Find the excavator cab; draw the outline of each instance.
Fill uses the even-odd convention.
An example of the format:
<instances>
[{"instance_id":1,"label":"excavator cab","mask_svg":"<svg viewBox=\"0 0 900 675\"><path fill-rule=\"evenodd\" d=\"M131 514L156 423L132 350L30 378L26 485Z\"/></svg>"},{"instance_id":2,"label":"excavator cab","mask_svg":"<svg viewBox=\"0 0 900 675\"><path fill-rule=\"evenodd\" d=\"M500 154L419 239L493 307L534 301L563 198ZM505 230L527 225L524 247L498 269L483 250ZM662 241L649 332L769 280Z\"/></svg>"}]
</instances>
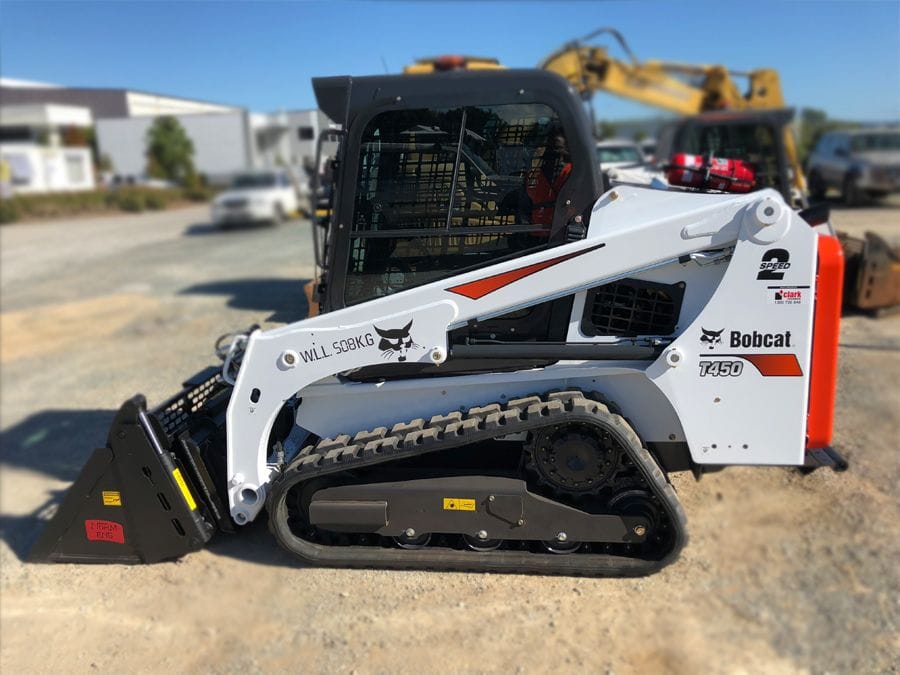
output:
<instances>
[{"instance_id":1,"label":"excavator cab","mask_svg":"<svg viewBox=\"0 0 900 675\"><path fill-rule=\"evenodd\" d=\"M338 310L583 237L593 203L601 189L592 156L592 133L578 98L558 75L535 70L446 71L422 77L392 76L358 79L346 77L313 80L320 108L343 128L342 142L334 168L335 184L346 187L334 195L320 256L323 269L317 296L323 311ZM453 341L496 338L520 341L562 340L572 297L547 302L457 330Z\"/></svg>"},{"instance_id":2,"label":"excavator cab","mask_svg":"<svg viewBox=\"0 0 900 675\"><path fill-rule=\"evenodd\" d=\"M755 179L755 189L772 188L781 193L786 202L798 208L806 207L804 194L797 190L794 173L785 144L794 115L791 109L755 110L711 112L685 117L668 124L660 132L657 146L658 156L664 161L677 153L733 158L748 162L754 167Z\"/></svg>"}]
</instances>

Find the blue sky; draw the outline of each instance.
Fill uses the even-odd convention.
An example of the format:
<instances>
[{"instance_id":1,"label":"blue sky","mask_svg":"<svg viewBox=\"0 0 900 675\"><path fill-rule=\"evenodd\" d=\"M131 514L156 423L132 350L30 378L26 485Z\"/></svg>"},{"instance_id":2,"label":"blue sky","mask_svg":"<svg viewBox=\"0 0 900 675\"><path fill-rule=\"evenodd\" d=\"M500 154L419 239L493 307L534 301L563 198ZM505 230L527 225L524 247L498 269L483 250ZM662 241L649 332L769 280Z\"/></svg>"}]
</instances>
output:
<instances>
[{"instance_id":1,"label":"blue sky","mask_svg":"<svg viewBox=\"0 0 900 675\"><path fill-rule=\"evenodd\" d=\"M342 74L363 75L397 71L415 58L448 52L495 56L508 66L529 67L567 41L601 26L615 26L625 35L638 58L720 63L741 70L770 66L779 69L789 105L823 108L833 117L864 120L900 120L900 2L792 1L639 2L390 2L358 1L251 3L225 2L32 2L5 0L0 5L0 72L4 76L79 86L126 87L246 106L257 111L314 107L311 76ZM594 99L600 119L652 115L657 111L604 94Z\"/></svg>"}]
</instances>

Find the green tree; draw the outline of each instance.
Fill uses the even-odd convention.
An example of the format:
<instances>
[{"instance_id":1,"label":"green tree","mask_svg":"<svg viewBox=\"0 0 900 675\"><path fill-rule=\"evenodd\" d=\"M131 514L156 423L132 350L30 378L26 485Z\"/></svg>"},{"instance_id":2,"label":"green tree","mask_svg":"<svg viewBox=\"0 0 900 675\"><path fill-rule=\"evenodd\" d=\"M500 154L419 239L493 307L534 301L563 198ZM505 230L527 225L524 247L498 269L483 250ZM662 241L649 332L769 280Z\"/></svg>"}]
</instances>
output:
<instances>
[{"instance_id":1,"label":"green tree","mask_svg":"<svg viewBox=\"0 0 900 675\"><path fill-rule=\"evenodd\" d=\"M162 116L156 118L147 133L146 142L147 174L151 177L170 180L180 184L187 183L195 173L193 163L194 145L184 129L177 119L171 116Z\"/></svg>"},{"instance_id":2,"label":"green tree","mask_svg":"<svg viewBox=\"0 0 900 675\"><path fill-rule=\"evenodd\" d=\"M113 163L109 155L104 153L99 158L97 161L97 170L100 171L109 172L113 171Z\"/></svg>"},{"instance_id":3,"label":"green tree","mask_svg":"<svg viewBox=\"0 0 900 675\"><path fill-rule=\"evenodd\" d=\"M800 121L800 127L798 136L798 150L801 162L805 165L808 156L821 134L827 129L829 124L825 111L811 108L805 108L801 110Z\"/></svg>"},{"instance_id":4,"label":"green tree","mask_svg":"<svg viewBox=\"0 0 900 675\"><path fill-rule=\"evenodd\" d=\"M617 132L617 128L615 124L607 121L599 123L599 136L601 140L603 140L615 137Z\"/></svg>"},{"instance_id":5,"label":"green tree","mask_svg":"<svg viewBox=\"0 0 900 675\"><path fill-rule=\"evenodd\" d=\"M633 139L635 143L640 143L648 138L646 131L640 129L635 131L633 135Z\"/></svg>"}]
</instances>

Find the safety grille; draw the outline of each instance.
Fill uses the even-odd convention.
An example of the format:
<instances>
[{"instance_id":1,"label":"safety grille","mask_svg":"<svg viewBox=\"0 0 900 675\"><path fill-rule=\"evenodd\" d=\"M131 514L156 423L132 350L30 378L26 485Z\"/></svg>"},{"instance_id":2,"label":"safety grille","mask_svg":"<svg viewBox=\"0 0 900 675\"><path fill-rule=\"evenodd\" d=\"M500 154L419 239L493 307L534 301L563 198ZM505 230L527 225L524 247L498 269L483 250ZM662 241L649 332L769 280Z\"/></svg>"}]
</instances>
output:
<instances>
[{"instance_id":1,"label":"safety grille","mask_svg":"<svg viewBox=\"0 0 900 675\"><path fill-rule=\"evenodd\" d=\"M670 285L633 279L626 279L594 288L588 291L581 324L582 332L589 336L607 335L622 336L654 335L659 336L671 335L675 331L680 312L685 286L684 282Z\"/></svg>"},{"instance_id":2,"label":"safety grille","mask_svg":"<svg viewBox=\"0 0 900 675\"><path fill-rule=\"evenodd\" d=\"M190 381L184 383L185 387L181 392L162 404L152 411L161 424L167 436L173 437L185 429L195 414L200 411L216 396L222 391L231 387L224 382L221 373L221 368L215 367L210 367L194 376Z\"/></svg>"}]
</instances>

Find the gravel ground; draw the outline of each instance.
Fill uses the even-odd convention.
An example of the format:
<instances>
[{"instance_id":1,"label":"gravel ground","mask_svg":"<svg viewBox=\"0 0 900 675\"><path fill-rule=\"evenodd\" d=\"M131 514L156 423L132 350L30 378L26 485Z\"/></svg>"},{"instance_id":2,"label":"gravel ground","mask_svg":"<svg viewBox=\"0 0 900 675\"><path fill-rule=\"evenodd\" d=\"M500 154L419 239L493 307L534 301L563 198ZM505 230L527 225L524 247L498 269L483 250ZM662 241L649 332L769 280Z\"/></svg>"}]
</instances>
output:
<instances>
[{"instance_id":1,"label":"gravel ground","mask_svg":"<svg viewBox=\"0 0 900 675\"><path fill-rule=\"evenodd\" d=\"M691 541L678 562L648 579L611 580L447 573L360 571L300 568L281 552L261 523L175 563L146 566L46 566L23 563L50 505L55 504L105 433L117 404L140 389L153 404L174 391L182 378L207 365L214 337L238 326L287 322L305 314L302 285L312 272L308 222L220 233L204 223L205 209L0 227L0 334L2 459L0 481L0 670L7 672L382 672L492 671L645 672L895 672L899 669L900 561L900 457L900 314L877 320L859 315L843 319L835 444L851 461L848 473L816 472L806 477L787 469L735 468L703 477L673 476L688 515ZM835 210L834 223L856 235L869 228L900 244L900 199L881 207Z\"/></svg>"}]
</instances>

